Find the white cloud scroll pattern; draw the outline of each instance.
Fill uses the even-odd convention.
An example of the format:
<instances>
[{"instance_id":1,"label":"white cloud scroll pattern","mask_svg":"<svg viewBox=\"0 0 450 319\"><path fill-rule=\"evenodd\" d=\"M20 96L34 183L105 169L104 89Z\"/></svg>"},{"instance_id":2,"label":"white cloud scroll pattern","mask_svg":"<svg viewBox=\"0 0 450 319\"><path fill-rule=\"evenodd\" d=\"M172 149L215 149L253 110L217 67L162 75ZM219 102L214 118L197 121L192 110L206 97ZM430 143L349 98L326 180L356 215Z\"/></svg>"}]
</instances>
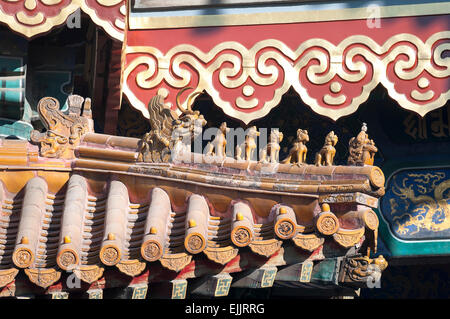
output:
<instances>
[{"instance_id":1,"label":"white cloud scroll pattern","mask_svg":"<svg viewBox=\"0 0 450 319\"><path fill-rule=\"evenodd\" d=\"M79 9L83 10L95 23L103 28L112 38L123 41L125 24L126 10L125 0L41 0L0 0L0 22L4 23L12 29L28 38L32 38L38 36L47 32L53 28L64 24L71 14L75 13Z\"/></svg>"},{"instance_id":2,"label":"white cloud scroll pattern","mask_svg":"<svg viewBox=\"0 0 450 319\"><path fill-rule=\"evenodd\" d=\"M336 45L326 40L316 38L307 40L293 50L281 41L272 39L259 41L249 49L236 41L221 42L206 53L190 44L175 45L165 54L155 47L133 46L126 48L126 64L124 74L124 91L132 105L148 117L147 101L162 86L170 91L167 101L175 107L175 96L180 89L187 86L193 87L196 91L205 91L226 114L247 123L266 115L279 104L282 96L292 86L302 100L316 112L335 120L356 111L361 103L367 100L372 90L380 83L386 88L390 96L403 107L422 115L445 104L450 94L448 83L450 74L448 53L450 49L450 31L434 33L424 42L414 35L403 33L392 36L381 45L366 35L356 35L348 37Z\"/></svg>"}]
</instances>

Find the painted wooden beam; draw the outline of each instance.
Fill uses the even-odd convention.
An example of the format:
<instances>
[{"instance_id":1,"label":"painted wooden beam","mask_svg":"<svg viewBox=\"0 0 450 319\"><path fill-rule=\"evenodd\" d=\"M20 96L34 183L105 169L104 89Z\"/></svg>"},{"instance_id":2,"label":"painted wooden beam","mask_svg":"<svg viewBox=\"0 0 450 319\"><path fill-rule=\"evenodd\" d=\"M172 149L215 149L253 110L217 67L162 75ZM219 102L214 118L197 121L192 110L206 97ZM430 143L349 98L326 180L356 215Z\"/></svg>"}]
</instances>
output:
<instances>
[{"instance_id":1,"label":"painted wooden beam","mask_svg":"<svg viewBox=\"0 0 450 319\"><path fill-rule=\"evenodd\" d=\"M277 267L269 266L263 266L263 267L251 270L235 276L240 278L239 279L235 278L235 280L231 287L236 288L267 288L272 287L277 273Z\"/></svg>"},{"instance_id":2,"label":"painted wooden beam","mask_svg":"<svg viewBox=\"0 0 450 319\"><path fill-rule=\"evenodd\" d=\"M233 277L227 273L222 273L213 276L209 276L202 278L196 280L192 285L193 288L189 291L191 295L199 295L207 297L224 297L228 295L233 279Z\"/></svg>"},{"instance_id":3,"label":"painted wooden beam","mask_svg":"<svg viewBox=\"0 0 450 319\"><path fill-rule=\"evenodd\" d=\"M148 298L153 299L185 299L186 297L188 284L187 280L183 279L175 279L175 280L153 283L149 285Z\"/></svg>"}]
</instances>

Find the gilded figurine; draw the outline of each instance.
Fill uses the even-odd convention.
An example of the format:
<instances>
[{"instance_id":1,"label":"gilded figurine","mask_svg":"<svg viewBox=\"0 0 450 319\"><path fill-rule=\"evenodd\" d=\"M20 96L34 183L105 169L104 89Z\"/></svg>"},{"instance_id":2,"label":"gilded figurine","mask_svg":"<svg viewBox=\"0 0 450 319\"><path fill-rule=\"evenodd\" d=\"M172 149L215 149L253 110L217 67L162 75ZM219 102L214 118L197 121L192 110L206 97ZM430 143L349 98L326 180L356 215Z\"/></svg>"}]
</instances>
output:
<instances>
[{"instance_id":1,"label":"gilded figurine","mask_svg":"<svg viewBox=\"0 0 450 319\"><path fill-rule=\"evenodd\" d=\"M332 132L329 132L325 139L325 141L324 145L321 150L317 153L316 154L315 161L315 165L318 166L329 166L333 165L334 158L336 153L336 150L334 146L337 144L338 140L337 134L336 136L333 130Z\"/></svg>"},{"instance_id":2,"label":"gilded figurine","mask_svg":"<svg viewBox=\"0 0 450 319\"><path fill-rule=\"evenodd\" d=\"M283 133L278 130L279 129L275 129L271 131L270 136L269 143L261 150L260 155L260 162L265 163L269 162L272 163L277 163L279 159L279 155L280 147L279 142L280 144L283 139Z\"/></svg>"},{"instance_id":3,"label":"gilded figurine","mask_svg":"<svg viewBox=\"0 0 450 319\"><path fill-rule=\"evenodd\" d=\"M245 141L240 146L236 146L235 152L235 156L237 160L246 160L248 161L252 159L255 150L257 146L256 141L256 139L260 134L257 130L256 126L251 126L253 127L250 127L247 134L246 133ZM244 158L242 158L242 153L244 153Z\"/></svg>"},{"instance_id":4,"label":"gilded figurine","mask_svg":"<svg viewBox=\"0 0 450 319\"><path fill-rule=\"evenodd\" d=\"M363 123L360 133L356 137L352 137L349 142L349 156L347 161L349 165L357 165L361 166L366 165L373 165L375 153L379 150L376 148L374 141L368 138L367 129L366 123Z\"/></svg>"},{"instance_id":5,"label":"gilded figurine","mask_svg":"<svg viewBox=\"0 0 450 319\"><path fill-rule=\"evenodd\" d=\"M145 134L141 141L139 148L139 160L146 162L169 162L171 155L171 151L175 145L179 145L180 141L187 147L196 136L200 133L203 126L206 125L206 121L199 111L192 110L192 99L201 92L193 93L188 99L186 109L181 107L179 99L180 95L186 90L191 88L188 87L183 89L177 94L176 101L177 108L183 113L179 116L169 108L171 107L163 102L168 95L168 90L162 88L158 90L157 95L150 100L148 107L150 118L151 131Z\"/></svg>"},{"instance_id":6,"label":"gilded figurine","mask_svg":"<svg viewBox=\"0 0 450 319\"><path fill-rule=\"evenodd\" d=\"M281 162L285 164L290 163L298 165L306 164L306 160L307 148L305 144L309 141L309 137L308 132L307 130L299 129L297 131L297 137L293 144L292 148L289 151L289 156Z\"/></svg>"},{"instance_id":7,"label":"gilded figurine","mask_svg":"<svg viewBox=\"0 0 450 319\"><path fill-rule=\"evenodd\" d=\"M206 155L213 156L225 157L226 155L226 143L227 145L226 137L227 131L228 133L230 129L227 126L226 122L223 122L218 130L218 131L213 141L208 143L206 147Z\"/></svg>"}]
</instances>

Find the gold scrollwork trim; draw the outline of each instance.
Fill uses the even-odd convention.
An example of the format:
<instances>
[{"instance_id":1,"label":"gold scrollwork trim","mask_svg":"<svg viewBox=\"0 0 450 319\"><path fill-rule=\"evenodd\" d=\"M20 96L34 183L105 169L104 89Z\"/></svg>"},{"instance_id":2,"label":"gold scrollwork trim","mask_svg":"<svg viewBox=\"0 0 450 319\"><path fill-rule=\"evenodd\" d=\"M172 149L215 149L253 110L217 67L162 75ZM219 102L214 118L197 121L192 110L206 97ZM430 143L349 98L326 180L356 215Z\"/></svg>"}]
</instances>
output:
<instances>
[{"instance_id":1,"label":"gold scrollwork trim","mask_svg":"<svg viewBox=\"0 0 450 319\"><path fill-rule=\"evenodd\" d=\"M122 42L124 41L124 31L126 23L118 19L114 19L114 25L108 21L99 18L95 10L88 6L85 0L77 0L80 1L80 7L85 13L89 15L93 22L97 25L101 27L113 38ZM108 7L114 6L118 4L124 0L96 0L100 5ZM123 10L118 9L120 13L123 14ZM124 14L124 20L126 20L126 16ZM113 26L115 25L118 29Z\"/></svg>"},{"instance_id":2,"label":"gold scrollwork trim","mask_svg":"<svg viewBox=\"0 0 450 319\"><path fill-rule=\"evenodd\" d=\"M124 36L125 22L118 18L111 22L103 19L99 18L95 10L89 7L84 0L72 0L70 4L62 9L59 14L53 17L47 17L41 12L36 13L34 16L28 16L24 11L20 11L15 14L15 16L3 14L0 14L0 22L6 23L11 29L29 38L31 38L37 35L48 32L49 30L66 22L67 18L73 13L80 8L87 14L88 14L95 24L102 27L111 37L120 41L124 41ZM110 7L120 4L123 0L112 0L114 1L96 0L100 5ZM40 0L46 5L51 6L59 4L62 0ZM119 11L125 21L126 17L123 9Z\"/></svg>"},{"instance_id":3,"label":"gold scrollwork trim","mask_svg":"<svg viewBox=\"0 0 450 319\"><path fill-rule=\"evenodd\" d=\"M40 15L35 15L35 18L28 17L25 13L21 11L17 13L15 17L11 15L0 14L0 21L6 24L13 30L23 35L28 38L31 38L39 34L47 32L56 26L63 24L67 20L68 16L77 10L79 6L78 1L80 0L73 0L69 5L63 8L57 16L53 17L44 17L41 12ZM40 21L42 17L43 19L37 24L38 17Z\"/></svg>"},{"instance_id":4,"label":"gold scrollwork trim","mask_svg":"<svg viewBox=\"0 0 450 319\"><path fill-rule=\"evenodd\" d=\"M144 90L158 87L163 81L175 88L183 88L191 82L191 73L182 67L183 63L188 64L197 71L199 76L196 91L206 91L217 105L230 117L237 118L246 123L265 116L280 102L282 96L292 86L302 99L307 104L317 113L335 120L355 112L361 103L367 100L371 91L380 83L388 90L389 95L399 103L401 107L414 111L422 115L445 104L450 97L450 90L441 94L438 98L427 104L418 104L408 99L407 95L397 92L386 74L389 63L394 63L394 74L401 80L411 80L417 78L425 70L435 78L445 78L450 76L450 68L440 53L448 49L448 43L440 43L434 46L437 41L450 38L450 31L444 31L433 34L424 42L413 34L397 34L388 39L384 44L380 45L368 36L356 35L347 38L335 45L324 39L310 39L300 44L294 51L281 41L272 39L262 40L249 49L237 42L231 41L220 43L208 52L203 52L193 45L183 44L175 46L165 54L154 47L133 46L125 48L125 54L138 53L144 54L131 61L124 70L123 91L133 106L148 119L149 115L145 102L138 99L127 85L127 80L133 70L140 65L146 65L147 69L136 74L136 83L139 88ZM280 76L285 76L281 85L274 90L273 98L253 112L245 112L240 110L221 98L219 88L214 87L212 76L216 71L221 85L228 89L236 89L243 85L249 78L259 86L272 86ZM311 59L319 60L319 64L309 66L306 72L307 78L312 84L321 85L328 83L337 75L343 80L352 83L357 83L368 76L368 68L365 63L353 60L357 56L363 56L371 66L372 77L363 85L361 94L352 98L347 106L339 108L330 107L343 104L349 98L341 94L338 99L326 94L324 98L326 106L311 95L300 81L298 75L301 69L306 67ZM248 108L254 105L256 98L245 100L240 96L235 102L238 107ZM341 91L340 83L332 82L329 90L335 93ZM396 60L400 54L408 56L408 60ZM269 59L277 61L277 65L265 65ZM418 49L414 50L403 42L408 42ZM223 67L223 62L229 62L233 66ZM242 94L247 97L250 93L247 88ZM256 54L263 49L267 51L260 55ZM337 63L337 56L342 62ZM437 69L434 65L442 67Z\"/></svg>"}]
</instances>

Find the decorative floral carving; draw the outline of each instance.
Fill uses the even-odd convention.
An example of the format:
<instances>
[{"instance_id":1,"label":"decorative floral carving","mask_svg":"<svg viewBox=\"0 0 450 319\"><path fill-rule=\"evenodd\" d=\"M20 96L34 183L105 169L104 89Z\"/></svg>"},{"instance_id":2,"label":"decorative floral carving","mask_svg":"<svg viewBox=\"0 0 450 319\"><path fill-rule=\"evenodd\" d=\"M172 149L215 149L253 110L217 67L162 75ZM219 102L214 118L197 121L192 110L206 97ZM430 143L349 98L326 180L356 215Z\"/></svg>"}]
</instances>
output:
<instances>
[{"instance_id":1,"label":"decorative floral carving","mask_svg":"<svg viewBox=\"0 0 450 319\"><path fill-rule=\"evenodd\" d=\"M177 254L172 254L174 255L167 254L163 256L163 257L159 259L161 263L164 267L177 272L181 271L181 270L191 262L192 258L192 256L184 253L181 253Z\"/></svg>"},{"instance_id":2,"label":"decorative floral carving","mask_svg":"<svg viewBox=\"0 0 450 319\"><path fill-rule=\"evenodd\" d=\"M0 270L0 287L3 287L12 282L15 278L19 271L19 270L15 268L11 268L11 269Z\"/></svg>"},{"instance_id":3,"label":"decorative floral carving","mask_svg":"<svg viewBox=\"0 0 450 319\"><path fill-rule=\"evenodd\" d=\"M316 249L324 243L325 239L314 234L297 234L293 239L294 243L299 247L306 250L311 251L315 250Z\"/></svg>"},{"instance_id":4,"label":"decorative floral carving","mask_svg":"<svg viewBox=\"0 0 450 319\"><path fill-rule=\"evenodd\" d=\"M54 269L43 269L39 268L37 269L25 269L25 272L31 282L43 288L46 288L53 284L59 280L61 275L61 272L57 271Z\"/></svg>"},{"instance_id":5,"label":"decorative floral carving","mask_svg":"<svg viewBox=\"0 0 450 319\"><path fill-rule=\"evenodd\" d=\"M220 264L224 265L237 256L239 250L238 249L231 246L227 246L229 247L215 248L208 248L203 251L207 256L209 259Z\"/></svg>"},{"instance_id":6,"label":"decorative floral carving","mask_svg":"<svg viewBox=\"0 0 450 319\"><path fill-rule=\"evenodd\" d=\"M364 230L364 227L359 229L353 230L338 230L338 232L334 234L333 235L334 240L338 243L344 248L348 248L357 244L361 239L364 234L365 228Z\"/></svg>"},{"instance_id":7,"label":"decorative floral carving","mask_svg":"<svg viewBox=\"0 0 450 319\"><path fill-rule=\"evenodd\" d=\"M84 266L79 266L74 269L74 272L77 277L85 282L90 284L94 282L100 278L103 274L104 270L105 269L96 265L91 265L87 266L83 265Z\"/></svg>"},{"instance_id":8,"label":"decorative floral carving","mask_svg":"<svg viewBox=\"0 0 450 319\"><path fill-rule=\"evenodd\" d=\"M146 264L145 262L141 262L138 260L126 260L128 261L123 261L119 262L116 266L121 272L129 276L134 277L140 274L145 270Z\"/></svg>"},{"instance_id":9,"label":"decorative floral carving","mask_svg":"<svg viewBox=\"0 0 450 319\"><path fill-rule=\"evenodd\" d=\"M255 241L250 244L249 246L254 253L267 257L269 257L281 249L282 241L274 239L271 240Z\"/></svg>"}]
</instances>

